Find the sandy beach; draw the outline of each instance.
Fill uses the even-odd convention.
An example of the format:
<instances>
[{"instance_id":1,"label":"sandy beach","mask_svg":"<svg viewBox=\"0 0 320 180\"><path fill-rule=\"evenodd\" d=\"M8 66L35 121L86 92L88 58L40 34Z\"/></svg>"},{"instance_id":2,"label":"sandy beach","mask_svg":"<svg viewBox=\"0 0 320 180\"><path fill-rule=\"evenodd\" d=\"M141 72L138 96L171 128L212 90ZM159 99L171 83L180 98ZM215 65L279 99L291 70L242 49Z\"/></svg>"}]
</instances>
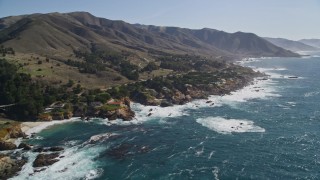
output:
<instances>
[{"instance_id":1,"label":"sandy beach","mask_svg":"<svg viewBox=\"0 0 320 180\"><path fill-rule=\"evenodd\" d=\"M57 124L61 124L71 122L78 121L81 119L77 117L74 117L74 118L62 120L57 120L45 122L22 122L21 125L21 129L25 134L29 136L30 135L34 133L37 133L49 127Z\"/></svg>"}]
</instances>

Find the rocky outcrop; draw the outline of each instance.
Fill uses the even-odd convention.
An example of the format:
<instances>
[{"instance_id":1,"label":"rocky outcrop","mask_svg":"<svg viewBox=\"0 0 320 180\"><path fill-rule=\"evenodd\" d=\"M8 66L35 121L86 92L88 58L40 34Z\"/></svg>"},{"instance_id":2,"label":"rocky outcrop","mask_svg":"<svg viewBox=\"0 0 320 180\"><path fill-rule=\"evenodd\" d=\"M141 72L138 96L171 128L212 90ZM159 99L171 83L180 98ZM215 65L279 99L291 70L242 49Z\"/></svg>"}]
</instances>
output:
<instances>
[{"instance_id":1,"label":"rocky outcrop","mask_svg":"<svg viewBox=\"0 0 320 180\"><path fill-rule=\"evenodd\" d=\"M133 111L129 108L120 108L122 109L118 109L116 113L118 118L125 120L123 121L128 121L133 119L135 115L135 112Z\"/></svg>"},{"instance_id":2,"label":"rocky outcrop","mask_svg":"<svg viewBox=\"0 0 320 180\"><path fill-rule=\"evenodd\" d=\"M15 138L26 137L26 135L23 131L22 133L21 126L20 124L14 126L9 130L10 138Z\"/></svg>"},{"instance_id":3,"label":"rocky outcrop","mask_svg":"<svg viewBox=\"0 0 320 180\"><path fill-rule=\"evenodd\" d=\"M166 107L174 105L166 100L163 100L160 105L162 107Z\"/></svg>"},{"instance_id":4,"label":"rocky outcrop","mask_svg":"<svg viewBox=\"0 0 320 180\"><path fill-rule=\"evenodd\" d=\"M26 137L25 133L22 132L20 123L14 122L12 123L7 123L1 126L0 129L0 140L6 140L12 138Z\"/></svg>"},{"instance_id":5,"label":"rocky outcrop","mask_svg":"<svg viewBox=\"0 0 320 180\"><path fill-rule=\"evenodd\" d=\"M59 147L55 146L56 147L51 147L47 150L49 151L54 152L60 151L63 151L65 149L63 147Z\"/></svg>"},{"instance_id":6,"label":"rocky outcrop","mask_svg":"<svg viewBox=\"0 0 320 180\"><path fill-rule=\"evenodd\" d=\"M64 113L62 112L55 112L53 113L52 114L52 120L63 120L64 118Z\"/></svg>"},{"instance_id":7,"label":"rocky outcrop","mask_svg":"<svg viewBox=\"0 0 320 180\"><path fill-rule=\"evenodd\" d=\"M48 113L43 113L39 115L38 118L40 121L52 121L53 120L52 115L51 115Z\"/></svg>"},{"instance_id":8,"label":"rocky outcrop","mask_svg":"<svg viewBox=\"0 0 320 180\"><path fill-rule=\"evenodd\" d=\"M40 154L38 155L33 163L33 167L42 167L51 165L59 161L57 158L59 157L59 153L52 153L50 154Z\"/></svg>"},{"instance_id":9,"label":"rocky outcrop","mask_svg":"<svg viewBox=\"0 0 320 180\"><path fill-rule=\"evenodd\" d=\"M31 145L24 143L20 143L20 146L19 144L18 149L29 150L31 150L32 149L32 145Z\"/></svg>"},{"instance_id":10,"label":"rocky outcrop","mask_svg":"<svg viewBox=\"0 0 320 180\"><path fill-rule=\"evenodd\" d=\"M16 173L20 171L22 167L26 162L25 160L17 160L13 159L10 157L6 155L1 155L0 153L0 179L7 179L15 175Z\"/></svg>"},{"instance_id":11,"label":"rocky outcrop","mask_svg":"<svg viewBox=\"0 0 320 180\"><path fill-rule=\"evenodd\" d=\"M174 104L183 104L187 102L186 96L181 92L177 90L175 90L173 96L171 97L173 105Z\"/></svg>"},{"instance_id":12,"label":"rocky outcrop","mask_svg":"<svg viewBox=\"0 0 320 180\"><path fill-rule=\"evenodd\" d=\"M106 110L100 110L99 115L99 117L108 118L108 120L124 119L122 120L127 121L128 121L133 119L135 115L135 112L133 111L128 107L124 107L114 110L104 111Z\"/></svg>"},{"instance_id":13,"label":"rocky outcrop","mask_svg":"<svg viewBox=\"0 0 320 180\"><path fill-rule=\"evenodd\" d=\"M17 146L13 143L4 141L0 141L0 151L9 150L13 150L17 148Z\"/></svg>"},{"instance_id":14,"label":"rocky outcrop","mask_svg":"<svg viewBox=\"0 0 320 180\"><path fill-rule=\"evenodd\" d=\"M68 111L64 113L64 119L69 119L73 117L73 113L70 111Z\"/></svg>"},{"instance_id":15,"label":"rocky outcrop","mask_svg":"<svg viewBox=\"0 0 320 180\"><path fill-rule=\"evenodd\" d=\"M45 147L39 147L33 150L33 152L40 152L38 153L45 152L53 152L62 151L65 149L63 147L59 147L55 146L57 147L49 147L43 148Z\"/></svg>"}]
</instances>

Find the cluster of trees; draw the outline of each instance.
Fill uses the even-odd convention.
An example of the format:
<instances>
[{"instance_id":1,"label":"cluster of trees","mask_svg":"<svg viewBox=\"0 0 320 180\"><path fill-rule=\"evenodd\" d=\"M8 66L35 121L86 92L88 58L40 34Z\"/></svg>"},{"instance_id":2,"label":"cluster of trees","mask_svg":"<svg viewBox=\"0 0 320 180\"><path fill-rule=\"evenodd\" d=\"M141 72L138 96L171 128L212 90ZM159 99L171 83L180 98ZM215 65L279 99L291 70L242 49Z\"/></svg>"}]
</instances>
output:
<instances>
[{"instance_id":1,"label":"cluster of trees","mask_svg":"<svg viewBox=\"0 0 320 180\"><path fill-rule=\"evenodd\" d=\"M16 104L8 108L8 114L13 118L21 119L24 118L31 118L36 116L40 112L41 112L45 104L45 99L43 95L42 87L39 83L33 82L29 74L17 73L18 69L16 66L9 63L5 59L0 59L0 104L3 105L12 104Z\"/></svg>"},{"instance_id":2,"label":"cluster of trees","mask_svg":"<svg viewBox=\"0 0 320 180\"><path fill-rule=\"evenodd\" d=\"M96 50L91 53L84 52L78 51L74 51L74 55L75 54L77 58L81 58L85 60L83 62L68 60L65 63L68 65L75 66L73 67L78 67L80 72L83 73L91 73L93 74L106 70L106 66L117 71L122 75L126 77L131 80L138 80L139 78L139 67L130 63L131 62L127 61L125 56L123 56L119 53L111 51L100 51Z\"/></svg>"},{"instance_id":3,"label":"cluster of trees","mask_svg":"<svg viewBox=\"0 0 320 180\"><path fill-rule=\"evenodd\" d=\"M19 74L18 67L14 65L9 63L4 59L0 59L0 105L13 105L8 107L2 112L12 119L23 120L36 119L40 113L44 112L44 108L50 105L55 102L71 103L76 106L77 104L90 103L96 101L102 102L104 103L112 97L107 92L103 92L99 90L84 90L80 84L76 84L71 80L67 83L63 85L58 86L54 86L46 84L36 81L32 80L30 74L20 73ZM78 94L84 91L81 95Z\"/></svg>"},{"instance_id":4,"label":"cluster of trees","mask_svg":"<svg viewBox=\"0 0 320 180\"><path fill-rule=\"evenodd\" d=\"M160 67L158 65L157 66L155 62L150 62L146 65L148 66L146 66L140 71L145 72L151 72L155 70L158 70Z\"/></svg>"},{"instance_id":5,"label":"cluster of trees","mask_svg":"<svg viewBox=\"0 0 320 180\"><path fill-rule=\"evenodd\" d=\"M127 61L123 61L122 63L121 61L120 67L120 71L121 75L125 76L126 77L130 80L138 80L139 78L139 70L138 66L134 65Z\"/></svg>"},{"instance_id":6,"label":"cluster of trees","mask_svg":"<svg viewBox=\"0 0 320 180\"><path fill-rule=\"evenodd\" d=\"M99 72L107 70L105 66L98 63L92 63L85 61L87 62L74 61L69 59L64 63L70 66L77 67L79 70L79 72L84 73L95 74Z\"/></svg>"},{"instance_id":7,"label":"cluster of trees","mask_svg":"<svg viewBox=\"0 0 320 180\"><path fill-rule=\"evenodd\" d=\"M182 60L176 60L174 61L162 61L160 65L161 68L166 69L170 69L175 71L179 71L183 72L192 70L193 68L192 69L192 64L189 63Z\"/></svg>"},{"instance_id":8,"label":"cluster of trees","mask_svg":"<svg viewBox=\"0 0 320 180\"><path fill-rule=\"evenodd\" d=\"M0 47L0 53L2 56L3 57L7 56L6 55L6 54L10 54L15 55L15 53L14 49L10 47L6 48L2 45Z\"/></svg>"},{"instance_id":9,"label":"cluster of trees","mask_svg":"<svg viewBox=\"0 0 320 180\"><path fill-rule=\"evenodd\" d=\"M157 59L161 62L160 67L166 69L170 69L176 71L182 72L195 71L210 71L214 69L220 69L224 67L225 67L226 63L220 60L208 59L202 58L198 56L184 55L174 55L170 56L163 56Z\"/></svg>"}]
</instances>

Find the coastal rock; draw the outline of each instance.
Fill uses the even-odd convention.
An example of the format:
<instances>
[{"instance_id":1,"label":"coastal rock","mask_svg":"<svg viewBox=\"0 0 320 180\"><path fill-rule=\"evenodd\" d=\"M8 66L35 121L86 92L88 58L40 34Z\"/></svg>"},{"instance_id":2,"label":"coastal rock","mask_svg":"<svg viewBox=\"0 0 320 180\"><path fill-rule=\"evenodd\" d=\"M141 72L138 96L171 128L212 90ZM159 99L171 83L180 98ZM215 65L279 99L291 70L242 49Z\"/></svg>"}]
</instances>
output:
<instances>
[{"instance_id":1,"label":"coastal rock","mask_svg":"<svg viewBox=\"0 0 320 180\"><path fill-rule=\"evenodd\" d=\"M18 138L22 137L22 138L26 137L26 135L23 131L22 133L21 126L20 124L13 126L10 130L9 132L10 136L10 138Z\"/></svg>"},{"instance_id":2,"label":"coastal rock","mask_svg":"<svg viewBox=\"0 0 320 180\"><path fill-rule=\"evenodd\" d=\"M200 88L192 87L188 87L186 93L186 95L188 95L193 99L206 99L208 97L208 93L199 89Z\"/></svg>"},{"instance_id":3,"label":"coastal rock","mask_svg":"<svg viewBox=\"0 0 320 180\"><path fill-rule=\"evenodd\" d=\"M47 148L39 147L35 149L34 148L33 152L40 152L38 153L45 152L53 152L62 151L65 149L62 147L51 147Z\"/></svg>"},{"instance_id":4,"label":"coastal rock","mask_svg":"<svg viewBox=\"0 0 320 180\"><path fill-rule=\"evenodd\" d=\"M130 99L126 97L127 98L123 98L123 100L122 100L124 104L125 105L130 108L131 107L131 103Z\"/></svg>"},{"instance_id":5,"label":"coastal rock","mask_svg":"<svg viewBox=\"0 0 320 180\"><path fill-rule=\"evenodd\" d=\"M187 101L189 102L192 101L192 97L189 95L187 95L185 96Z\"/></svg>"},{"instance_id":6,"label":"coastal rock","mask_svg":"<svg viewBox=\"0 0 320 180\"><path fill-rule=\"evenodd\" d=\"M173 93L175 94L171 97L173 104L182 104L186 103L186 99L185 95L181 92L177 90Z\"/></svg>"},{"instance_id":7,"label":"coastal rock","mask_svg":"<svg viewBox=\"0 0 320 180\"><path fill-rule=\"evenodd\" d=\"M20 171L22 167L26 162L25 160L16 160L11 158L11 157L5 155L1 155L0 153L0 179L7 179L13 176L18 172Z\"/></svg>"},{"instance_id":8,"label":"coastal rock","mask_svg":"<svg viewBox=\"0 0 320 180\"><path fill-rule=\"evenodd\" d=\"M68 111L64 113L64 119L69 119L73 117L73 113L70 111Z\"/></svg>"},{"instance_id":9,"label":"coastal rock","mask_svg":"<svg viewBox=\"0 0 320 180\"><path fill-rule=\"evenodd\" d=\"M56 159L58 156L59 158L59 153L53 153L49 154L40 154L38 155L33 163L33 167L40 167L47 166L51 165L55 163L60 160Z\"/></svg>"},{"instance_id":10,"label":"coastal rock","mask_svg":"<svg viewBox=\"0 0 320 180\"><path fill-rule=\"evenodd\" d=\"M38 116L39 121L52 121L53 120L52 116L48 113L43 113Z\"/></svg>"},{"instance_id":11,"label":"coastal rock","mask_svg":"<svg viewBox=\"0 0 320 180\"><path fill-rule=\"evenodd\" d=\"M123 119L124 121L128 121L133 119L135 115L134 111L130 110L132 109L126 106L122 106L117 109L113 110L107 110L101 109L98 114L96 116L104 118L108 118L108 120L115 120L119 118L119 119Z\"/></svg>"},{"instance_id":12,"label":"coastal rock","mask_svg":"<svg viewBox=\"0 0 320 180\"><path fill-rule=\"evenodd\" d=\"M64 113L62 112L55 112L53 113L52 114L52 120L63 120L64 118Z\"/></svg>"},{"instance_id":13,"label":"coastal rock","mask_svg":"<svg viewBox=\"0 0 320 180\"><path fill-rule=\"evenodd\" d=\"M129 150L135 145L129 144L124 143L126 144L121 144L121 145L108 151L107 154L112 157L116 159L123 159L129 154Z\"/></svg>"},{"instance_id":14,"label":"coastal rock","mask_svg":"<svg viewBox=\"0 0 320 180\"><path fill-rule=\"evenodd\" d=\"M25 133L22 132L21 128L21 124L16 122L12 123L8 122L8 123L3 124L0 129L0 140L4 141L5 140L12 138L26 137Z\"/></svg>"},{"instance_id":15,"label":"coastal rock","mask_svg":"<svg viewBox=\"0 0 320 180\"><path fill-rule=\"evenodd\" d=\"M9 150L13 150L17 148L17 147L14 143L2 141L0 141L0 151Z\"/></svg>"},{"instance_id":16,"label":"coastal rock","mask_svg":"<svg viewBox=\"0 0 320 180\"><path fill-rule=\"evenodd\" d=\"M58 151L62 151L65 149L62 147L51 147L47 150L50 151L54 152Z\"/></svg>"},{"instance_id":17,"label":"coastal rock","mask_svg":"<svg viewBox=\"0 0 320 180\"><path fill-rule=\"evenodd\" d=\"M163 100L160 105L161 107L165 107L172 106L174 105L166 100Z\"/></svg>"},{"instance_id":18,"label":"coastal rock","mask_svg":"<svg viewBox=\"0 0 320 180\"><path fill-rule=\"evenodd\" d=\"M20 146L19 144L18 149L29 150L33 149L32 148L32 146L28 144L24 143L20 143Z\"/></svg>"},{"instance_id":19,"label":"coastal rock","mask_svg":"<svg viewBox=\"0 0 320 180\"><path fill-rule=\"evenodd\" d=\"M135 112L133 111L129 108L121 108L123 109L118 109L117 112L117 117L124 120L125 121L129 121L133 119L135 115Z\"/></svg>"},{"instance_id":20,"label":"coastal rock","mask_svg":"<svg viewBox=\"0 0 320 180\"><path fill-rule=\"evenodd\" d=\"M44 148L42 147L41 147L34 149L33 152L39 152L39 153L44 151Z\"/></svg>"}]
</instances>

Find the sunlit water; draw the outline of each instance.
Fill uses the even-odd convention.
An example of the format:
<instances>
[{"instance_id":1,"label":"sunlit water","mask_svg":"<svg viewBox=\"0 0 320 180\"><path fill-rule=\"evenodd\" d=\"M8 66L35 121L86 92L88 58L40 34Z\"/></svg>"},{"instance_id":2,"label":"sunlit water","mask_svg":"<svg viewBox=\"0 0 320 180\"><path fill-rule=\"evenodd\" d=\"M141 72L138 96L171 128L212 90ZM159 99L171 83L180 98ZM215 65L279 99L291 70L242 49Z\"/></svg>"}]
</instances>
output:
<instances>
[{"instance_id":1,"label":"sunlit water","mask_svg":"<svg viewBox=\"0 0 320 180\"><path fill-rule=\"evenodd\" d=\"M164 108L144 107L135 103L134 108L137 114L137 119L131 122L114 121L110 123L105 120L97 119L87 122L77 121L53 126L38 133L36 137L30 141L35 144L47 146L62 146L66 148L60 161L40 172L33 173L32 162L38 153L29 152L24 155L29 158L29 162L15 179L139 179L274 179L316 179L320 177L320 58L316 56L305 58L280 58L252 60L241 64L252 67L271 75L268 80L261 80L250 86L231 95L220 97L210 97L212 103L207 100L196 101L183 106ZM96 142L89 143L90 139L99 138ZM146 116L151 112L151 117Z\"/></svg>"}]
</instances>

